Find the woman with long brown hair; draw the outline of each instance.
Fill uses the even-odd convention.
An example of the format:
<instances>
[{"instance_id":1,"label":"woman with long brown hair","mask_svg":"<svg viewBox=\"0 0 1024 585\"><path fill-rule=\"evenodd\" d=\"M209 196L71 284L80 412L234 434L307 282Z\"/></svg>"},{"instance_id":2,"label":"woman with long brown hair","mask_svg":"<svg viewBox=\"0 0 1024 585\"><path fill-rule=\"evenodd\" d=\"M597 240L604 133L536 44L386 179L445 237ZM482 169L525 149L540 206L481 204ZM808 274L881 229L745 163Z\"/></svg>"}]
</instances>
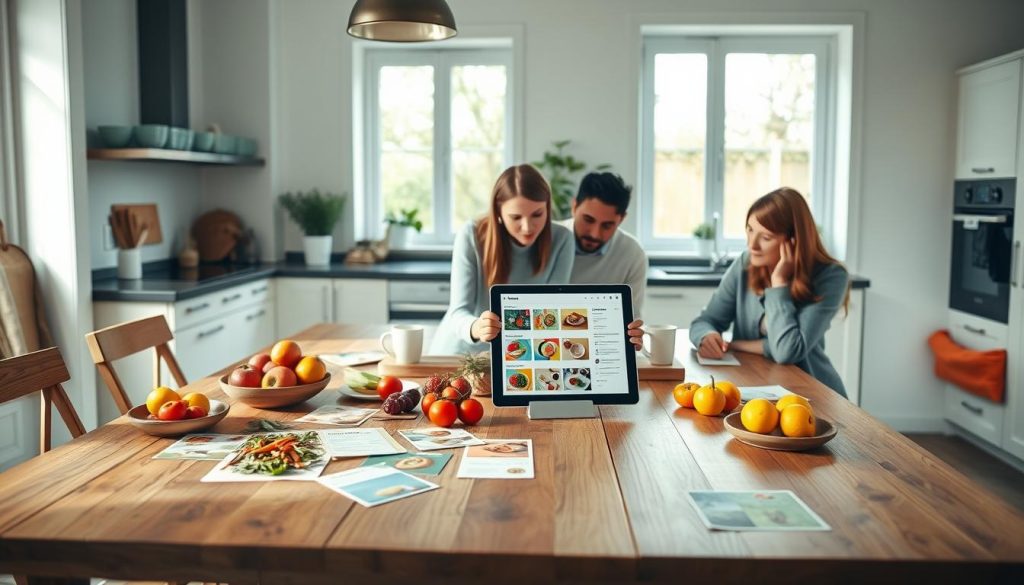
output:
<instances>
[{"instance_id":1,"label":"woman with long brown hair","mask_svg":"<svg viewBox=\"0 0 1024 585\"><path fill-rule=\"evenodd\" d=\"M700 355L709 358L719 358L729 349L760 354L778 363L795 364L840 394L846 396L844 384L824 351L824 336L834 316L848 301L848 274L845 268L825 250L817 231L813 217L803 195L791 188L780 188L759 198L749 209L746 221L747 249L729 268L708 305L690 325L690 338ZM720 334L733 325L733 342L726 343Z\"/></svg>"},{"instance_id":2,"label":"woman with long brown hair","mask_svg":"<svg viewBox=\"0 0 1024 585\"><path fill-rule=\"evenodd\" d=\"M501 326L499 317L490 310L489 287L495 284L565 284L569 282L574 257L573 236L567 228L551 223L551 189L537 168L525 164L508 168L499 176L492 193L489 213L477 221L468 223L456 236L453 247L450 304L431 345L431 354L449 355L485 349L484 343L497 337Z\"/></svg>"}]
</instances>

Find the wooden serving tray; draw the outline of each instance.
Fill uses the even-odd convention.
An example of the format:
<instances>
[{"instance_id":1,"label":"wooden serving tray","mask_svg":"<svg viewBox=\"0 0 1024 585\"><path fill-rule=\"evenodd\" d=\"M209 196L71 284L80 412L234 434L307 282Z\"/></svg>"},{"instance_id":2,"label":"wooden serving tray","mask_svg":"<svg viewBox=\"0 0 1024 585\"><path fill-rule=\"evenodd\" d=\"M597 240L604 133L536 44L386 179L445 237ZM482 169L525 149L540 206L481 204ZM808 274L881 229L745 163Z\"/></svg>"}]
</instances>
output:
<instances>
[{"instance_id":1,"label":"wooden serving tray","mask_svg":"<svg viewBox=\"0 0 1024 585\"><path fill-rule=\"evenodd\" d=\"M636 358L636 362L638 373L638 379L642 381L677 381L682 382L685 377L685 368L678 358L674 358L672 365L660 366L652 365L647 357L641 353L637 353Z\"/></svg>"},{"instance_id":2,"label":"wooden serving tray","mask_svg":"<svg viewBox=\"0 0 1024 585\"><path fill-rule=\"evenodd\" d=\"M454 372L460 367L462 356L423 355L419 363L413 364L397 364L391 356L384 357L377 365L378 374L414 378L421 378L429 376L435 373ZM677 358L671 366L657 366L651 365L648 358L642 354L638 353L636 359L639 380L658 380L683 381L685 374L685 368Z\"/></svg>"}]
</instances>

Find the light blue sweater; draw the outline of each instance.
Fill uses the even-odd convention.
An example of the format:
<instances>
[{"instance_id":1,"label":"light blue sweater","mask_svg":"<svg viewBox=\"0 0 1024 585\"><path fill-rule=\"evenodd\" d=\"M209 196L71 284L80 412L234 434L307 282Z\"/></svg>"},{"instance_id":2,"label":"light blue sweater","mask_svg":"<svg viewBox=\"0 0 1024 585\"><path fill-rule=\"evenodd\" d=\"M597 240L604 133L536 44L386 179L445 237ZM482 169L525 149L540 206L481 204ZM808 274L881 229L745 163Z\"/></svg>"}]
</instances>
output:
<instances>
[{"instance_id":1,"label":"light blue sweater","mask_svg":"<svg viewBox=\"0 0 1024 585\"><path fill-rule=\"evenodd\" d=\"M733 325L733 340L763 340L764 356L778 363L796 365L824 384L846 397L843 382L824 351L824 337L836 312L841 309L849 282L847 271L840 264L818 265L813 271L811 285L814 294L821 297L821 301L808 303L794 303L788 287L774 287L766 289L763 295L757 295L748 287L747 269L749 262L749 252L744 252L727 270L711 300L699 316L691 323L689 333L691 342L698 348L704 336L714 331L723 332ZM763 316L767 335L761 335L760 324Z\"/></svg>"},{"instance_id":2,"label":"light blue sweater","mask_svg":"<svg viewBox=\"0 0 1024 585\"><path fill-rule=\"evenodd\" d=\"M471 326L483 311L490 310L490 296L481 267L481 252L475 236L474 221L465 225L456 236L452 254L450 305L432 342L429 353L433 355L457 355L472 351L483 351L489 347L487 343L474 343L471 336ZM509 284L568 284L575 258L573 234L563 226L552 224L552 243L550 256L542 271L534 275L531 254L533 246L525 248L512 243Z\"/></svg>"}]
</instances>

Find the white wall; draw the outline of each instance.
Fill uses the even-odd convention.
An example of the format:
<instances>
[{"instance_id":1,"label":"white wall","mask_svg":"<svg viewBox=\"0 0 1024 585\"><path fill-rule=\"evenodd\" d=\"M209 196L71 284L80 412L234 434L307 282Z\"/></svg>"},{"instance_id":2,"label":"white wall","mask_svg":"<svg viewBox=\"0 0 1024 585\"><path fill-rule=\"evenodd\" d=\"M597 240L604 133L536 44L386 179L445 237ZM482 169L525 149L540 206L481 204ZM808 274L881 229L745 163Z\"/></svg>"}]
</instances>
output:
<instances>
[{"instance_id":1,"label":"white wall","mask_svg":"<svg viewBox=\"0 0 1024 585\"><path fill-rule=\"evenodd\" d=\"M91 264L93 268L116 267L116 249L104 250L104 232L111 204L157 203L164 242L143 247L143 262L176 257L182 246L185 234L198 211L201 190L200 170L193 166L158 163L131 163L112 161L88 161L88 189L90 201L88 221ZM82 3L83 49L86 122L93 141L95 128L99 125L134 125L139 123L139 91L136 0L89 0ZM193 128L203 128L193 123Z\"/></svg>"},{"instance_id":2,"label":"white wall","mask_svg":"<svg viewBox=\"0 0 1024 585\"><path fill-rule=\"evenodd\" d=\"M865 408L902 429L940 429L941 425L941 388L932 375L925 337L946 322L955 102L954 71L959 67L1024 47L1024 3L1014 0L835 0L830 2L791 0L449 0L457 21L461 25L519 25L525 29L525 150L527 161L535 158L555 139L572 138L578 155L586 161L610 163L629 180L636 176L637 86L640 46L636 43L638 22L710 19L755 22L785 20L787 13L805 23L811 14L856 13L864 17L863 46L854 47L863 63L863 82L855 91L861 111L859 172L850 182L860 188L851 194L850 212L859 214L859 233L851 234L853 271L873 279L867 298L862 391ZM310 0L281 7L275 50L280 81L273 115L279 127L276 145L278 181L282 189L319 187L352 193L351 42L343 32L353 2ZM354 219L350 213L342 220L340 249L350 245ZM301 248L296 232L286 229L284 243L289 251Z\"/></svg>"}]
</instances>

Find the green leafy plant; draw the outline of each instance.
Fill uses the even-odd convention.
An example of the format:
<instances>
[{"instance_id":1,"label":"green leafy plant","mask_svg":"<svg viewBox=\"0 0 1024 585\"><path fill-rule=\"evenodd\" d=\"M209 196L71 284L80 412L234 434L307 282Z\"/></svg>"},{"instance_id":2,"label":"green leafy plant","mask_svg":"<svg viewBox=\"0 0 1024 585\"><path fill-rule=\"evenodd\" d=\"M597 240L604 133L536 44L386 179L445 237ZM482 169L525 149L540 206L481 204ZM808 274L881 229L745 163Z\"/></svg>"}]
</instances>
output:
<instances>
[{"instance_id":1,"label":"green leafy plant","mask_svg":"<svg viewBox=\"0 0 1024 585\"><path fill-rule=\"evenodd\" d=\"M413 228L417 233L421 232L423 225L422 221L418 217L419 209L401 209L397 216L391 212L388 213L384 221L392 226L405 226Z\"/></svg>"},{"instance_id":2,"label":"green leafy plant","mask_svg":"<svg viewBox=\"0 0 1024 585\"><path fill-rule=\"evenodd\" d=\"M698 239L705 240L713 240L715 237L715 228L713 224L707 223L702 223L695 228L693 232L693 236Z\"/></svg>"},{"instance_id":3,"label":"green leafy plant","mask_svg":"<svg viewBox=\"0 0 1024 585\"><path fill-rule=\"evenodd\" d=\"M334 227L342 215L345 196L322 192L314 189L306 193L300 192L283 194L279 198L280 204L307 236L322 236L331 235Z\"/></svg>"},{"instance_id":4,"label":"green leafy plant","mask_svg":"<svg viewBox=\"0 0 1024 585\"><path fill-rule=\"evenodd\" d=\"M578 175L589 165L565 152L565 148L572 143L569 139L553 142L554 150L544 152L542 161L531 163L545 175L551 187L552 193L552 209L553 219L564 219L570 216L571 210L571 202L575 196L578 183ZM601 171L610 168L610 164L601 164L594 167L593 171Z\"/></svg>"}]
</instances>

